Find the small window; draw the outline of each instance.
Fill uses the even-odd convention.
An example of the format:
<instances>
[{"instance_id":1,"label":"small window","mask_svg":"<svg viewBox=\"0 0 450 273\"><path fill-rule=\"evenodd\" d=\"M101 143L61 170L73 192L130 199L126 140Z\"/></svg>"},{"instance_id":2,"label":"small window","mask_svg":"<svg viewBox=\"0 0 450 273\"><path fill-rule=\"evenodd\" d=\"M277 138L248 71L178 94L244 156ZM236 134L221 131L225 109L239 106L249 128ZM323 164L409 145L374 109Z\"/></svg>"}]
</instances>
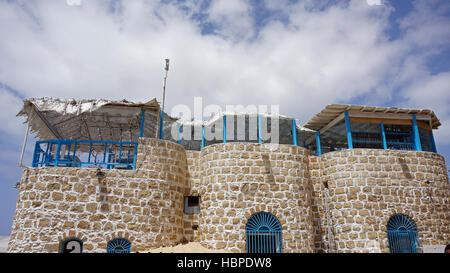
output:
<instances>
[{"instance_id":1,"label":"small window","mask_svg":"<svg viewBox=\"0 0 450 273\"><path fill-rule=\"evenodd\" d=\"M196 214L200 213L200 197L198 196L186 196L184 202L184 213L187 214Z\"/></svg>"},{"instance_id":2,"label":"small window","mask_svg":"<svg viewBox=\"0 0 450 273\"><path fill-rule=\"evenodd\" d=\"M82 253L83 248L83 244L81 240L77 238L71 238L64 240L61 244L60 253Z\"/></svg>"}]
</instances>

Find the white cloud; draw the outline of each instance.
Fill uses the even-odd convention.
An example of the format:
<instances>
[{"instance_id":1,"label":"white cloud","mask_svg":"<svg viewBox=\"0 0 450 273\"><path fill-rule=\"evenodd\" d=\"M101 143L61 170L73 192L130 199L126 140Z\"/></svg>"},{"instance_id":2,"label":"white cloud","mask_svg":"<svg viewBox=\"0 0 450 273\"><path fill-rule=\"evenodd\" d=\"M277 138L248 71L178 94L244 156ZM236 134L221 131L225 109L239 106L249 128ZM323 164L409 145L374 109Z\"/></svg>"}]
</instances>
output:
<instances>
[{"instance_id":1,"label":"white cloud","mask_svg":"<svg viewBox=\"0 0 450 273\"><path fill-rule=\"evenodd\" d=\"M296 4L285 1L277 7L272 0L266 0L267 8L283 12L288 22L270 21L256 33L249 1L225 1L215 0L204 11L200 1L187 1L179 5L175 3L164 4L158 1L123 1L116 5L121 8L110 13L110 1L83 1L81 6L69 6L62 1L49 1L23 2L27 12L12 3L0 2L0 36L9 38L0 43L0 80L23 92L24 96L91 97L138 100L147 100L154 97L161 98L164 58L171 60L166 99L168 109L175 104L192 105L194 96L203 96L205 104L279 104L281 113L293 115L305 121L327 104L345 102L361 96L374 96L380 104L392 97L394 90L409 90L410 86L429 75L424 61L428 53L412 54L412 40L417 47L425 46L419 42L428 25L436 26L436 31L426 37L428 48L435 42L427 40L444 32L443 21L435 18L429 21L431 10L420 11L421 26L414 25L414 20L405 20L401 26L407 35L397 40L389 40L386 33L391 8L386 4L375 9L363 1L356 0L332 6L330 1L302 1ZM202 35L201 25L190 17L200 11L207 14L206 21L218 26L214 35ZM314 5L319 5L320 9L310 9ZM408 91L403 94L408 99Z\"/></svg>"},{"instance_id":2,"label":"white cloud","mask_svg":"<svg viewBox=\"0 0 450 273\"><path fill-rule=\"evenodd\" d=\"M229 38L235 41L237 40L253 38L254 32L253 21L250 14L251 10L250 9L249 1L245 0L214 0L207 11L210 21L220 26L218 32L218 33L226 38Z\"/></svg>"},{"instance_id":3,"label":"white cloud","mask_svg":"<svg viewBox=\"0 0 450 273\"><path fill-rule=\"evenodd\" d=\"M380 0L366 0L367 4L371 6L377 5L379 5L377 6L382 5L382 1Z\"/></svg>"},{"instance_id":4,"label":"white cloud","mask_svg":"<svg viewBox=\"0 0 450 273\"><path fill-rule=\"evenodd\" d=\"M22 100L17 97L6 89L0 86L0 108L2 112L0 116L0 123L3 126L0 126L0 130L3 134L7 134L10 137L15 138L20 136L24 134L25 126L21 123L22 120L16 117L16 115L20 110L23 104Z\"/></svg>"}]
</instances>

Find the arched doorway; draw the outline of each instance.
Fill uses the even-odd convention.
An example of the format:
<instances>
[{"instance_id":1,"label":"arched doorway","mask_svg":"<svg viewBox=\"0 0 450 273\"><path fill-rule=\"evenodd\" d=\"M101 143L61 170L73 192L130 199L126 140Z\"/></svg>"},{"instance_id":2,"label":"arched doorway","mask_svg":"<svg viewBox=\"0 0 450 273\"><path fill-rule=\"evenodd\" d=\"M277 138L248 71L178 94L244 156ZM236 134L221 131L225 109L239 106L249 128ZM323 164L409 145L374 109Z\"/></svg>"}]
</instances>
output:
<instances>
[{"instance_id":1,"label":"arched doorway","mask_svg":"<svg viewBox=\"0 0 450 273\"><path fill-rule=\"evenodd\" d=\"M277 218L273 215L269 213L265 212L259 212L252 215L248 221L246 225L246 253L282 253L282 232L281 225Z\"/></svg>"},{"instance_id":2,"label":"arched doorway","mask_svg":"<svg viewBox=\"0 0 450 273\"><path fill-rule=\"evenodd\" d=\"M388 236L389 248L391 253L417 253L417 248L419 244L417 229L415 222L409 216L402 214L394 214L389 220L387 224L387 232Z\"/></svg>"}]
</instances>

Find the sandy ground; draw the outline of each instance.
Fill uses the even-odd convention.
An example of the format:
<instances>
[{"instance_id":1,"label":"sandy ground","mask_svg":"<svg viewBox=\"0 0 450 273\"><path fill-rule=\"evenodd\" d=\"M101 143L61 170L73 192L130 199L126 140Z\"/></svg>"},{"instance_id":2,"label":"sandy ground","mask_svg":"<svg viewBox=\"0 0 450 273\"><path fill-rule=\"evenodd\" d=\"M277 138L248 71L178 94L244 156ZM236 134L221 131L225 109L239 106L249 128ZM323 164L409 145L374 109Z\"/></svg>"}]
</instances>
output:
<instances>
[{"instance_id":1,"label":"sandy ground","mask_svg":"<svg viewBox=\"0 0 450 273\"><path fill-rule=\"evenodd\" d=\"M208 249L204 247L198 242L192 242L185 244L181 244L171 247L164 247L142 251L142 253L227 253L227 251L223 250L214 250ZM2 253L6 252L7 247L9 239L9 236L0 236L0 253Z\"/></svg>"},{"instance_id":2,"label":"sandy ground","mask_svg":"<svg viewBox=\"0 0 450 273\"><path fill-rule=\"evenodd\" d=\"M171 247L163 247L152 249L150 249L146 251L142 251L142 252L149 253L227 253L227 251L223 250L214 250L208 249L204 247L198 242L192 242L185 244L181 244Z\"/></svg>"},{"instance_id":3,"label":"sandy ground","mask_svg":"<svg viewBox=\"0 0 450 273\"><path fill-rule=\"evenodd\" d=\"M7 247L9 239L9 236L0 236L0 253L2 253L6 252Z\"/></svg>"}]
</instances>

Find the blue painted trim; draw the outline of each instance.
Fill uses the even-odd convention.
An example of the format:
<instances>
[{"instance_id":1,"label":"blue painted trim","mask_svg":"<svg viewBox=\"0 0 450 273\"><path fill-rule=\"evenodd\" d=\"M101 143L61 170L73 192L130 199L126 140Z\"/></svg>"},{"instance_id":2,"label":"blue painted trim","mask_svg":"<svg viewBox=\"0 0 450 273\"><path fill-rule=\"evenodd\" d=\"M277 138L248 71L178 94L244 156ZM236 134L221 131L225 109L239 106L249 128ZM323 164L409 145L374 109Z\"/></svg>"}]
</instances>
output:
<instances>
[{"instance_id":1,"label":"blue painted trim","mask_svg":"<svg viewBox=\"0 0 450 273\"><path fill-rule=\"evenodd\" d=\"M317 155L320 156L322 155L321 149L320 138L320 131L316 131L316 141L317 151Z\"/></svg>"},{"instance_id":2,"label":"blue painted trim","mask_svg":"<svg viewBox=\"0 0 450 273\"><path fill-rule=\"evenodd\" d=\"M437 153L437 149L435 143L433 132L432 130L429 131L431 143L433 152L436 153Z\"/></svg>"},{"instance_id":3,"label":"blue painted trim","mask_svg":"<svg viewBox=\"0 0 450 273\"><path fill-rule=\"evenodd\" d=\"M145 114L145 110L143 109L141 109L141 115L140 128L139 137L143 137L144 126Z\"/></svg>"},{"instance_id":4,"label":"blue painted trim","mask_svg":"<svg viewBox=\"0 0 450 273\"><path fill-rule=\"evenodd\" d=\"M416 115L414 113L412 116L412 123L414 139L415 150L418 151L422 151L422 148L420 140L420 136L418 128L416 119Z\"/></svg>"},{"instance_id":5,"label":"blue painted trim","mask_svg":"<svg viewBox=\"0 0 450 273\"><path fill-rule=\"evenodd\" d=\"M387 149L386 135L385 133L384 124L382 121L380 124L381 132L383 147L386 151Z\"/></svg>"},{"instance_id":6,"label":"blue painted trim","mask_svg":"<svg viewBox=\"0 0 450 273\"><path fill-rule=\"evenodd\" d=\"M262 135L261 130L262 132L261 125L261 117L259 114L257 117L257 125L258 139L258 143L262 143Z\"/></svg>"},{"instance_id":7,"label":"blue painted trim","mask_svg":"<svg viewBox=\"0 0 450 273\"><path fill-rule=\"evenodd\" d=\"M161 111L160 123L159 138L159 139L163 139L163 129L164 115L164 111L161 110L160 113Z\"/></svg>"},{"instance_id":8,"label":"blue painted trim","mask_svg":"<svg viewBox=\"0 0 450 273\"><path fill-rule=\"evenodd\" d=\"M293 145L298 146L297 139L296 124L296 122L294 118L292 121L292 129L293 141Z\"/></svg>"},{"instance_id":9,"label":"blue painted trim","mask_svg":"<svg viewBox=\"0 0 450 273\"><path fill-rule=\"evenodd\" d=\"M224 115L223 118L223 143L226 143L226 115Z\"/></svg>"},{"instance_id":10,"label":"blue painted trim","mask_svg":"<svg viewBox=\"0 0 450 273\"><path fill-rule=\"evenodd\" d=\"M345 117L346 129L348 145L348 149L353 149L352 137L351 133L351 129L350 124L348 111L345 111L344 113Z\"/></svg>"},{"instance_id":11,"label":"blue painted trim","mask_svg":"<svg viewBox=\"0 0 450 273\"><path fill-rule=\"evenodd\" d=\"M203 124L202 127L202 137L201 148L204 148L205 146L204 129L205 131L204 126Z\"/></svg>"}]
</instances>

